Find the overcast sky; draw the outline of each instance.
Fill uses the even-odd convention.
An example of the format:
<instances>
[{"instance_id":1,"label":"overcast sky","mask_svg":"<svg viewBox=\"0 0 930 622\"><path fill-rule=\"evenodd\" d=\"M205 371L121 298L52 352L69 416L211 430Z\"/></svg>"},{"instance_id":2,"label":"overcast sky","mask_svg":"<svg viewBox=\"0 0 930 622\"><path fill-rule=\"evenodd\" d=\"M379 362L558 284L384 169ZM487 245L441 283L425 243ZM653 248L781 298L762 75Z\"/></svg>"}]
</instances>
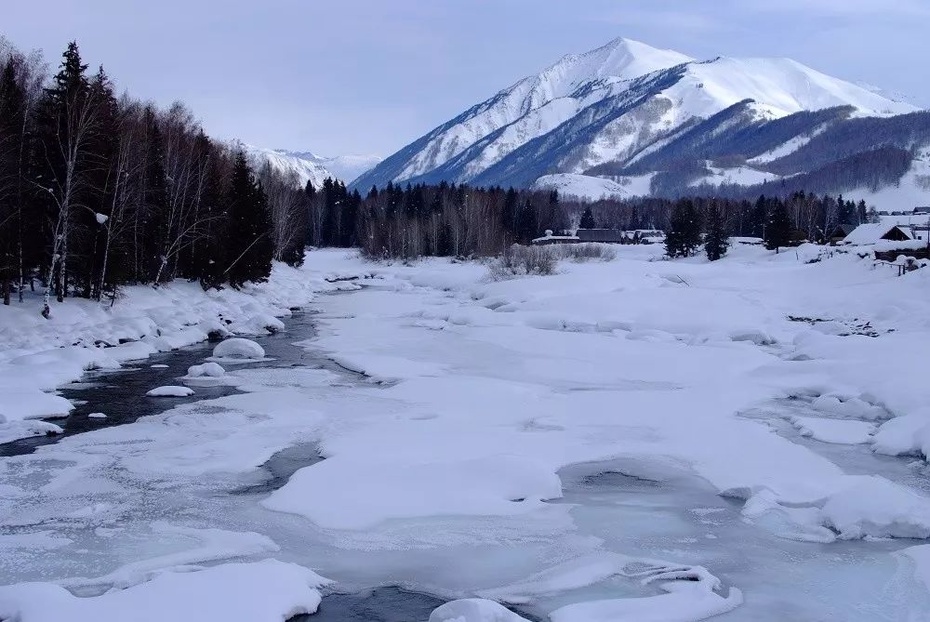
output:
<instances>
[{"instance_id":1,"label":"overcast sky","mask_svg":"<svg viewBox=\"0 0 930 622\"><path fill-rule=\"evenodd\" d=\"M906 95L916 105L930 106L930 0L374 0L7 0L0 32L23 50L41 48L54 65L69 39L77 40L87 63L104 65L121 90L164 104L180 98L191 107L211 136L239 139L262 146L314 151L323 154L370 153L386 156L480 100L571 53L582 53L621 35L704 59L719 56L788 56L837 77L871 84Z\"/></svg>"}]
</instances>

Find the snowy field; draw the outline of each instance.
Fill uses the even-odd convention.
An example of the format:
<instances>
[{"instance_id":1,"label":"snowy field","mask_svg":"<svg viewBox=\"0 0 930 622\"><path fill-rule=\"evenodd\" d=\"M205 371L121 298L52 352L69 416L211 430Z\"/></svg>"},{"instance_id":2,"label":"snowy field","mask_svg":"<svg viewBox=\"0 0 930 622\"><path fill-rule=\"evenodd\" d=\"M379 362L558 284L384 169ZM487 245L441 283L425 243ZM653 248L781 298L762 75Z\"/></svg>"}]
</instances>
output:
<instances>
[{"instance_id":1,"label":"snowy field","mask_svg":"<svg viewBox=\"0 0 930 622\"><path fill-rule=\"evenodd\" d=\"M0 387L6 439L44 430L34 417L67 414L70 404L50 391L89 368L110 366L201 340L214 329L247 337L286 325L289 306L315 309L318 334L298 346L335 362L333 369L247 364L270 357L243 342L225 346L162 393L213 379L235 384L238 393L182 405L133 423L71 436L28 455L0 458L0 585L0 620L280 620L326 608L326 595L393 585L452 601L434 610L429 622L548 620L553 622L737 620L924 620L930 618L930 474L930 387L924 378L930 344L930 269L906 275L848 253L819 257L814 246L775 254L738 244L724 260L661 261L661 247L620 247L613 262L561 263L557 275L490 282L486 264L429 260L410 266L365 263L345 251L313 251L300 271L277 269L271 282L252 291L204 295L195 285L131 292L110 311L73 301L55 307L49 324L30 311L0 309ZM269 462L295 446L315 448L314 458L277 485L262 486Z\"/></svg>"}]
</instances>

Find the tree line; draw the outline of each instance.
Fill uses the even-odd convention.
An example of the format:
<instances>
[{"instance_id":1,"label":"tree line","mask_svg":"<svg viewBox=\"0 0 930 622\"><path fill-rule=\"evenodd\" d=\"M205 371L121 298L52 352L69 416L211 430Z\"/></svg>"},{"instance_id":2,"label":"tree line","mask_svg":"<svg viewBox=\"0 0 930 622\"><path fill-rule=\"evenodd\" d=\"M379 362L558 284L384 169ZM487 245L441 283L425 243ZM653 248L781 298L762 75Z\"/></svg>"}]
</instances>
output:
<instances>
[{"instance_id":1,"label":"tree line","mask_svg":"<svg viewBox=\"0 0 930 622\"><path fill-rule=\"evenodd\" d=\"M50 77L39 53L25 55L0 39L0 289L6 305L14 294L41 287L47 304L52 296L60 301L69 296L114 300L123 284L157 284L176 278L198 280L206 287L235 286L268 278L273 258L295 264L302 260L308 225L307 197L302 189L267 166L256 171L241 151L207 136L189 110L181 102L164 109L117 93L103 67L90 74L76 43L68 44L56 73Z\"/></svg>"},{"instance_id":2,"label":"tree line","mask_svg":"<svg viewBox=\"0 0 930 622\"><path fill-rule=\"evenodd\" d=\"M390 183L382 189L373 187L366 196L347 191L341 183L327 180L319 191L307 184L312 223L309 243L316 246L360 247L366 257L374 259L413 259L423 256L495 256L512 244L528 244L548 230L561 233L577 228L601 228L630 231L659 229L669 233L675 247L672 256L692 255L708 236L712 243L708 255L715 259L725 255L728 237L736 236L761 238L774 250L804 239L826 243L839 225L868 223L878 216L863 203L832 196L797 192L786 198L761 196L755 201L716 197L608 199L592 202L562 199L557 192L475 187L443 183L437 185L417 184L404 186ZM680 233L684 233L682 247L675 241Z\"/></svg>"}]
</instances>

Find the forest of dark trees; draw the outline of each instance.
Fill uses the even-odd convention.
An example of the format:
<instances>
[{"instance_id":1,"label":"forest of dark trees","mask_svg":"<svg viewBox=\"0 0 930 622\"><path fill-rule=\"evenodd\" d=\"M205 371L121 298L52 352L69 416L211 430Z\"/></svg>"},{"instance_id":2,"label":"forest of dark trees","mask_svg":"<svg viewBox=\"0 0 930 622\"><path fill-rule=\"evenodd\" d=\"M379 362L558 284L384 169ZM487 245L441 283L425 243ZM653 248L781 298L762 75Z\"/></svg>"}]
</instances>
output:
<instances>
[{"instance_id":1,"label":"forest of dark trees","mask_svg":"<svg viewBox=\"0 0 930 622\"><path fill-rule=\"evenodd\" d=\"M328 188L314 194L312 206L311 218L339 224L324 228L313 244L360 247L366 256L373 259L413 259L423 256L455 256L460 257L496 255L513 243L527 244L547 230L558 232L580 226L624 230L670 230L674 209L683 204L693 205L700 234L708 227L727 236L771 238L767 229L775 216L786 222L790 240L778 243L778 247L804 239L819 242L827 241L838 224L861 224L873 218L864 202L857 203L838 197L797 192L786 198L760 196L756 201L715 197L688 197L680 199L644 198L625 200L603 200L591 203L561 200L556 192L458 186L443 183L439 185L388 185L383 191L373 187L364 199L356 193L348 194L340 184L330 184Z\"/></svg>"},{"instance_id":2,"label":"forest of dark trees","mask_svg":"<svg viewBox=\"0 0 930 622\"><path fill-rule=\"evenodd\" d=\"M157 284L177 278L200 282L205 289L266 280L274 260L300 265L307 247L357 247L370 259L413 259L424 256L494 256L513 243L527 244L547 230L559 232L577 226L587 208L585 225L614 229L668 229L676 209L693 210L693 223L706 223L713 235L771 237L766 229L774 222L793 239L826 240L837 224L866 222L866 205L797 190L751 200L722 192L713 198L647 198L586 203L561 199L556 192L475 187L451 184L389 185L370 189L365 196L330 178L317 188L275 171L269 163L251 163L237 147L213 140L204 133L192 113L181 102L164 109L116 93L103 68L89 74L76 44L71 42L52 76L38 54L24 55L0 39L0 290L5 304L29 289L61 301L70 296L113 301L124 284Z\"/></svg>"},{"instance_id":3,"label":"forest of dark trees","mask_svg":"<svg viewBox=\"0 0 930 622\"><path fill-rule=\"evenodd\" d=\"M273 258L298 264L303 258L308 214L306 193L270 169L253 170L243 154L206 136L189 110L179 102L164 110L124 95L118 97L103 67L90 74L75 43L69 44L51 78L39 53L24 55L0 39L0 292L8 305L14 293L41 288L47 299L77 296L98 300L115 299L120 286L128 284L156 284L175 278L198 280L207 288L267 279Z\"/></svg>"}]
</instances>

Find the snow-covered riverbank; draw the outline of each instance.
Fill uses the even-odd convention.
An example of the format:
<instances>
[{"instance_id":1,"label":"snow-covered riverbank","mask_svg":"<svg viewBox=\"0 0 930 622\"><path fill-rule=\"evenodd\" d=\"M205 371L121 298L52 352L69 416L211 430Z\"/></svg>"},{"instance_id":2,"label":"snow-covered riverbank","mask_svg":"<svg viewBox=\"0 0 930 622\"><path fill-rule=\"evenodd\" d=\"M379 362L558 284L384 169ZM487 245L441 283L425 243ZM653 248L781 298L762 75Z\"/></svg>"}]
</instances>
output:
<instances>
[{"instance_id":1,"label":"snow-covered riverbank","mask_svg":"<svg viewBox=\"0 0 930 622\"><path fill-rule=\"evenodd\" d=\"M558 275L489 282L483 264L424 261L413 266L365 264L341 251L313 252L296 279L305 295L331 286L323 276L374 273L360 292L317 299L319 338L301 345L380 382L350 387L327 370L285 367L230 371L243 393L195 403L124 426L73 436L37 452L0 461L0 539L3 582L42 580L82 589L128 588L127 595L166 569L271 557L313 569L345 590L396 584L450 598L485 597L562 621L669 619L781 620L785 619L908 620L927 610L927 546L916 540L930 537L930 497L902 473L923 468L923 461L905 458L893 469L862 457L863 446L889 454L919 452L930 435L927 385L920 379L930 345L930 275L925 270L899 277L852 255L836 256L808 265L811 249L775 255L758 248L738 246L723 261L656 261L660 248L624 247L611 263L562 264ZM228 495L254 483L264 461L292 445L311 443L323 455L271 493ZM506 615L488 603L471 601L436 611L470 621ZM0 594L0 609L25 611L30 592L14 586ZM811 433L802 443L777 432L795 425ZM309 596L294 592L294 608Z\"/></svg>"},{"instance_id":2,"label":"snow-covered riverbank","mask_svg":"<svg viewBox=\"0 0 930 622\"><path fill-rule=\"evenodd\" d=\"M0 307L0 392L4 397L0 406L0 442L56 430L55 426L36 419L64 416L71 410L70 402L52 393L61 384L78 380L85 370L118 368L124 362L204 341L212 331L219 335L260 335L282 327L280 318L290 315L290 309L307 305L316 293L355 286L351 284L334 285L324 279L333 275L290 268L282 264L276 264L269 282L258 285L247 284L241 291L231 289L204 291L197 283L175 282L154 289L147 286L127 287L114 305L96 303L83 299L69 299L60 304L54 302L50 319L41 317L42 296L33 294L24 303Z\"/></svg>"}]
</instances>

